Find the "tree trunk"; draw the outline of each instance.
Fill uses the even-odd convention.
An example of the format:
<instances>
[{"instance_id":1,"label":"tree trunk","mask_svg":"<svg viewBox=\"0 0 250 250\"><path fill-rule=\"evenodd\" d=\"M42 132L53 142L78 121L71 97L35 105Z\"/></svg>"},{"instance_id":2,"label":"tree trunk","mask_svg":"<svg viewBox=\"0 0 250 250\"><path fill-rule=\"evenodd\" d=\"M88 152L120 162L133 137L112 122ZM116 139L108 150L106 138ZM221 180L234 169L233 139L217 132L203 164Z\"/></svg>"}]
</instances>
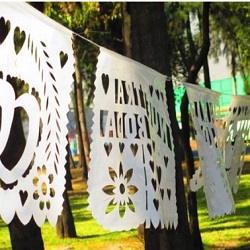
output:
<instances>
[{"instance_id":1,"label":"tree trunk","mask_svg":"<svg viewBox=\"0 0 250 250\"><path fill-rule=\"evenodd\" d=\"M83 103L83 97L82 80L79 66L77 48L77 43L76 38L77 37L73 36L73 44L75 60L75 87L76 101L76 105L77 109L76 110L78 126L78 133L80 145L79 149L83 151L78 152L81 154L83 166L83 178L86 179L88 178L88 173L89 153L89 144L87 135L86 122Z\"/></svg>"},{"instance_id":2,"label":"tree trunk","mask_svg":"<svg viewBox=\"0 0 250 250\"><path fill-rule=\"evenodd\" d=\"M242 58L241 54L239 50L239 46L237 42L237 39L235 42L235 52L237 56L238 57L240 62L239 64L239 68L241 76L243 80L244 85L244 89L246 93L246 95L250 95L250 86L249 77L248 79L246 72L244 71L248 68L244 68L247 66L244 67L242 63Z\"/></svg>"},{"instance_id":3,"label":"tree trunk","mask_svg":"<svg viewBox=\"0 0 250 250\"><path fill-rule=\"evenodd\" d=\"M208 58L207 56L203 65L204 75L204 77L205 87L211 89L210 73L209 70Z\"/></svg>"},{"instance_id":4,"label":"tree trunk","mask_svg":"<svg viewBox=\"0 0 250 250\"><path fill-rule=\"evenodd\" d=\"M63 206L63 210L60 216L58 216L58 218L56 226L57 237L62 238L76 238L77 236L74 221L73 215L71 210L68 196L67 191L68 190L65 190L63 195L64 201Z\"/></svg>"},{"instance_id":5,"label":"tree trunk","mask_svg":"<svg viewBox=\"0 0 250 250\"><path fill-rule=\"evenodd\" d=\"M66 182L65 187L67 191L69 190L73 190L72 184L71 179L72 181L72 178L70 170L70 164L71 160L70 147L68 142L67 147L67 154L66 159L67 161L65 165L66 174L65 176Z\"/></svg>"},{"instance_id":6,"label":"tree trunk","mask_svg":"<svg viewBox=\"0 0 250 250\"><path fill-rule=\"evenodd\" d=\"M124 55L128 56L127 57L131 58L131 50L132 46L131 41L131 18L129 8L130 5L128 3L124 2L122 5L122 21L123 19L122 28L123 32L124 48Z\"/></svg>"},{"instance_id":7,"label":"tree trunk","mask_svg":"<svg viewBox=\"0 0 250 250\"><path fill-rule=\"evenodd\" d=\"M41 234L41 230L36 224L33 219L32 217L31 221L26 225L23 225L20 221L16 215L15 215L11 223L9 224L8 225L10 234L12 249L15 250L32 250L34 249L39 250L43 250L44 248L43 240Z\"/></svg>"},{"instance_id":8,"label":"tree trunk","mask_svg":"<svg viewBox=\"0 0 250 250\"><path fill-rule=\"evenodd\" d=\"M233 51L231 53L231 74L233 82L233 94L235 94L236 96L237 92L237 87L236 72L236 54L234 48Z\"/></svg>"},{"instance_id":9,"label":"tree trunk","mask_svg":"<svg viewBox=\"0 0 250 250\"><path fill-rule=\"evenodd\" d=\"M85 156L84 155L83 144L82 135L80 131L79 113L78 111L77 100L76 91L77 87L76 85L76 81L74 81L74 90L75 96L74 94L75 101L75 105L74 109L75 113L76 129L76 135L78 146L78 162L77 166L80 167L86 166ZM83 176L85 175L83 171Z\"/></svg>"},{"instance_id":10,"label":"tree trunk","mask_svg":"<svg viewBox=\"0 0 250 250\"><path fill-rule=\"evenodd\" d=\"M131 16L131 22L132 54L132 58L164 74L171 76L171 70L168 55L168 43L165 25L164 3L129 3L129 8ZM179 141L179 135L178 124L176 119L174 97L173 86L171 80L166 83L166 92L172 131L175 148L176 162L176 192L178 216L178 225L176 230L170 229L151 228L145 230L145 249L155 250L166 249L173 250L188 249L193 249L190 244L190 237L185 196L183 179L181 161L179 156L181 152Z\"/></svg>"},{"instance_id":11,"label":"tree trunk","mask_svg":"<svg viewBox=\"0 0 250 250\"><path fill-rule=\"evenodd\" d=\"M70 160L69 143L67 146L67 161L65 165L66 173L66 182L65 186L66 188L63 194L64 201L63 204L63 209L61 214L58 218L56 226L56 229L57 237L62 238L70 238L77 237L76 232L73 215L71 209L68 196L67 190L72 190L71 176L70 169Z\"/></svg>"},{"instance_id":12,"label":"tree trunk","mask_svg":"<svg viewBox=\"0 0 250 250\"><path fill-rule=\"evenodd\" d=\"M246 75L245 71L243 67L243 66L240 65L240 70L241 76L243 80L244 84L244 89L246 93L246 95L250 95L250 84L247 76Z\"/></svg>"},{"instance_id":13,"label":"tree trunk","mask_svg":"<svg viewBox=\"0 0 250 250\"><path fill-rule=\"evenodd\" d=\"M195 171L194 164L194 160L192 150L190 144L190 128L189 124L188 101L187 94L186 91L182 99L181 108L182 135L182 140L184 153L187 166L188 193L188 198L190 221L190 226L193 243L196 249L203 249L202 241L201 239L198 220L197 209L197 204L196 193L191 191L189 187L189 181L192 177ZM204 2L203 5L203 44L202 48L198 57L190 68L188 77L187 82L191 83L195 83L198 73L200 69L204 63L207 57L209 49L210 44L209 33L209 2Z\"/></svg>"},{"instance_id":14,"label":"tree trunk","mask_svg":"<svg viewBox=\"0 0 250 250\"><path fill-rule=\"evenodd\" d=\"M73 157L71 152L69 148L69 159L70 165L70 169L74 169L75 167L75 165ZM69 147L70 147L70 146L69 145Z\"/></svg>"}]
</instances>

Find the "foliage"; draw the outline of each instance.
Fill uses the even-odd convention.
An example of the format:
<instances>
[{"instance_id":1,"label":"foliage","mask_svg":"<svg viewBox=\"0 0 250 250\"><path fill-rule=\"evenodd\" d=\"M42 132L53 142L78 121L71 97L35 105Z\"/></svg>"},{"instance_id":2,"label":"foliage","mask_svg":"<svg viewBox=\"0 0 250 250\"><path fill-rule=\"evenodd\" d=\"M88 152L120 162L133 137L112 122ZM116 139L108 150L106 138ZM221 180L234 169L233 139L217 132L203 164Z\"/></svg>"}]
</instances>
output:
<instances>
[{"instance_id":1,"label":"foliage","mask_svg":"<svg viewBox=\"0 0 250 250\"><path fill-rule=\"evenodd\" d=\"M167 21L167 30L171 48L170 52L171 64L172 71L173 75L179 79L183 80L187 78L189 69L194 60L198 53L199 48L201 44L200 22L195 22L195 17L201 17L202 9L202 3L192 2L166 2L165 5L165 13ZM196 32L191 33L194 24Z\"/></svg>"},{"instance_id":2,"label":"foliage","mask_svg":"<svg viewBox=\"0 0 250 250\"><path fill-rule=\"evenodd\" d=\"M209 55L216 61L218 61L219 56L226 56L229 65L233 68L232 56L236 56L236 72L240 72L243 77L246 76L245 82L250 72L250 48L248 35L250 31L250 7L248 3L244 2L211 2L210 23L210 36L211 42ZM188 69L200 49L202 33L200 28L202 24L202 3L196 2L167 2L165 5L165 10L167 22L167 29L170 41L171 48L170 52L171 56L171 63L173 74L176 77L180 80L186 79L187 77ZM250 92L250 84L248 78L248 86L246 86L246 92ZM192 24L198 25L195 32L192 31ZM198 17L198 21L196 24L192 17Z\"/></svg>"},{"instance_id":3,"label":"foliage","mask_svg":"<svg viewBox=\"0 0 250 250\"><path fill-rule=\"evenodd\" d=\"M214 34L213 41L217 41L216 46L217 52L227 55L233 46L239 46L240 53L242 54L242 59L246 65L249 64L250 54L250 46L248 40L248 35L250 31L250 9L248 3L240 2L228 2L226 3L213 3L211 6L211 28ZM221 46L223 42L224 45L221 51L221 47L218 47L219 43ZM215 57L219 54L213 54Z\"/></svg>"},{"instance_id":4,"label":"foliage","mask_svg":"<svg viewBox=\"0 0 250 250\"><path fill-rule=\"evenodd\" d=\"M123 47L121 2L45 2L45 13L52 18L87 39L99 45L123 54ZM230 58L234 51L237 55L237 66L236 70L247 76L250 72L250 46L248 40L248 36L250 29L250 11L249 4L245 2L213 2L211 5L211 13L210 24L211 36L210 56L216 59L221 55L225 55L228 59L228 64L231 64ZM198 53L200 48L202 35L200 28L202 24L202 3L198 2L165 2L166 26L171 48L169 52L171 57L172 74L179 80L187 79L188 70ZM97 61L98 47L86 41L81 40L78 46L80 65L85 88L87 105L91 104L93 96L93 86L95 67ZM194 22L196 26L196 32L193 32L193 26ZM246 86L248 93L250 86Z\"/></svg>"},{"instance_id":5,"label":"foliage","mask_svg":"<svg viewBox=\"0 0 250 250\"><path fill-rule=\"evenodd\" d=\"M120 7L121 3L105 2L45 2L45 14L70 29L76 34L77 34L76 39L77 54L80 66L83 81L84 81L85 100L87 107L91 104L93 97L93 84L95 77L95 67L97 62L98 48L97 44L116 51L122 53L123 48L121 28L121 14Z\"/></svg>"},{"instance_id":6,"label":"foliage","mask_svg":"<svg viewBox=\"0 0 250 250\"><path fill-rule=\"evenodd\" d=\"M250 73L250 50L249 39L248 35L250 31L250 8L248 3L244 2L226 2L220 3L215 2L211 4L211 22L212 38L211 54L214 58L218 58L219 55L225 55L231 68L235 67L235 71L240 73L245 83L245 87L246 93L250 93L250 83L246 78Z\"/></svg>"},{"instance_id":7,"label":"foliage","mask_svg":"<svg viewBox=\"0 0 250 250\"><path fill-rule=\"evenodd\" d=\"M108 3L90 2L45 2L45 13L53 19L65 26L69 28L76 33L83 36L88 39L102 46L106 46L110 47L113 42L112 39L112 26L115 21L121 19L120 11L119 10L120 4L118 3L106 2Z\"/></svg>"}]
</instances>

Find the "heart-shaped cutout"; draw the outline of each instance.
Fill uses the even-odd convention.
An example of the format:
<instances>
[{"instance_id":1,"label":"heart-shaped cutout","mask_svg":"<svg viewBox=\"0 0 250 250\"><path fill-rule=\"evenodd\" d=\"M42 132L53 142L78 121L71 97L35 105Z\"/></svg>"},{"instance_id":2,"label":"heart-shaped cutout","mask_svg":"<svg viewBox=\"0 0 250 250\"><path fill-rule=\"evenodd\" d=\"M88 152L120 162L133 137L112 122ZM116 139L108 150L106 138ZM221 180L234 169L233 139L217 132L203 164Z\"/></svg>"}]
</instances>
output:
<instances>
[{"instance_id":1,"label":"heart-shaped cutout","mask_svg":"<svg viewBox=\"0 0 250 250\"><path fill-rule=\"evenodd\" d=\"M120 142L119 145L120 152L123 153L123 152L125 145L125 144Z\"/></svg>"},{"instance_id":2,"label":"heart-shaped cutout","mask_svg":"<svg viewBox=\"0 0 250 250\"><path fill-rule=\"evenodd\" d=\"M104 74L103 72L102 77L102 83L105 94L107 94L107 93L109 86L109 75L108 74Z\"/></svg>"},{"instance_id":3,"label":"heart-shaped cutout","mask_svg":"<svg viewBox=\"0 0 250 250\"><path fill-rule=\"evenodd\" d=\"M151 182L155 191L156 191L157 187L157 183L155 179L153 179L155 178L151 179Z\"/></svg>"},{"instance_id":4,"label":"heart-shaped cutout","mask_svg":"<svg viewBox=\"0 0 250 250\"><path fill-rule=\"evenodd\" d=\"M2 16L0 19L0 44L2 44L5 40L8 35L8 34L10 30L10 23L9 21L5 22L5 20Z\"/></svg>"},{"instance_id":5,"label":"heart-shaped cutout","mask_svg":"<svg viewBox=\"0 0 250 250\"><path fill-rule=\"evenodd\" d=\"M153 173L154 173L155 169L154 168L154 162L150 160L149 163L150 166Z\"/></svg>"},{"instance_id":6,"label":"heart-shaped cutout","mask_svg":"<svg viewBox=\"0 0 250 250\"><path fill-rule=\"evenodd\" d=\"M156 209L158 212L159 206L159 200L155 199L154 198L153 202Z\"/></svg>"},{"instance_id":7,"label":"heart-shaped cutout","mask_svg":"<svg viewBox=\"0 0 250 250\"><path fill-rule=\"evenodd\" d=\"M60 57L61 68L63 68L68 60L68 56L66 52L65 54L62 50L59 55Z\"/></svg>"},{"instance_id":8,"label":"heart-shaped cutout","mask_svg":"<svg viewBox=\"0 0 250 250\"><path fill-rule=\"evenodd\" d=\"M107 156L109 156L112 149L112 143L106 143L108 142L104 143L104 146Z\"/></svg>"},{"instance_id":9,"label":"heart-shaped cutout","mask_svg":"<svg viewBox=\"0 0 250 250\"><path fill-rule=\"evenodd\" d=\"M152 85L149 86L150 93L151 97L153 93L153 89L154 89Z\"/></svg>"},{"instance_id":10,"label":"heart-shaped cutout","mask_svg":"<svg viewBox=\"0 0 250 250\"><path fill-rule=\"evenodd\" d=\"M16 27L14 31L14 46L16 54L18 54L22 48L26 38L26 35L24 31L20 31L20 28L18 27Z\"/></svg>"},{"instance_id":11,"label":"heart-shaped cutout","mask_svg":"<svg viewBox=\"0 0 250 250\"><path fill-rule=\"evenodd\" d=\"M168 165L169 158L166 156L164 156L165 167L169 166Z\"/></svg>"},{"instance_id":12,"label":"heart-shaped cutout","mask_svg":"<svg viewBox=\"0 0 250 250\"><path fill-rule=\"evenodd\" d=\"M171 189L167 189L167 194L169 201L171 198Z\"/></svg>"},{"instance_id":13,"label":"heart-shaped cutout","mask_svg":"<svg viewBox=\"0 0 250 250\"><path fill-rule=\"evenodd\" d=\"M160 94L158 89L156 89L155 92L158 99L159 101Z\"/></svg>"},{"instance_id":14,"label":"heart-shaped cutout","mask_svg":"<svg viewBox=\"0 0 250 250\"><path fill-rule=\"evenodd\" d=\"M28 197L28 193L29 192L25 191L20 190L19 193L22 205L23 207Z\"/></svg>"},{"instance_id":15,"label":"heart-shaped cutout","mask_svg":"<svg viewBox=\"0 0 250 250\"><path fill-rule=\"evenodd\" d=\"M161 188L160 191L161 197L163 201L164 198L164 189Z\"/></svg>"},{"instance_id":16,"label":"heart-shaped cutout","mask_svg":"<svg viewBox=\"0 0 250 250\"><path fill-rule=\"evenodd\" d=\"M138 148L138 144L133 144L133 142L130 146L132 152L134 156L137 154Z\"/></svg>"},{"instance_id":17,"label":"heart-shaped cutout","mask_svg":"<svg viewBox=\"0 0 250 250\"><path fill-rule=\"evenodd\" d=\"M152 157L152 148L150 144L148 142L147 147L148 151Z\"/></svg>"},{"instance_id":18,"label":"heart-shaped cutout","mask_svg":"<svg viewBox=\"0 0 250 250\"><path fill-rule=\"evenodd\" d=\"M158 179L158 182L160 185L161 181L162 171L160 166L156 166Z\"/></svg>"},{"instance_id":19,"label":"heart-shaped cutout","mask_svg":"<svg viewBox=\"0 0 250 250\"><path fill-rule=\"evenodd\" d=\"M29 130L26 142L23 153L18 161L12 169L7 169L4 165L0 159L0 179L4 181L7 184L13 183L19 179L25 172L29 167L32 160L34 156L34 152L38 141L39 129L39 123L40 119L39 114L39 106L35 97L27 93L22 95L16 99L14 90L10 84L0 79L0 106L2 110L1 118L0 143L0 156L5 148L8 141L13 120L14 114L15 109L20 107L24 109L29 118Z\"/></svg>"}]
</instances>

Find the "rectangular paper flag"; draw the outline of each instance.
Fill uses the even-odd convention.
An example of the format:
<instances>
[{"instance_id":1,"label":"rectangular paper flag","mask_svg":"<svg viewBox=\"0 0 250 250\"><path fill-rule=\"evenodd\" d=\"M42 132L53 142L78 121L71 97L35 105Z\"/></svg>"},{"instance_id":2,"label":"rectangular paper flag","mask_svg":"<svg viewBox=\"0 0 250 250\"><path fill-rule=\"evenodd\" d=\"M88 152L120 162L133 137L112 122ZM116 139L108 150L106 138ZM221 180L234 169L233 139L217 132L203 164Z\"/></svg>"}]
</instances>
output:
<instances>
[{"instance_id":1,"label":"rectangular paper flag","mask_svg":"<svg viewBox=\"0 0 250 250\"><path fill-rule=\"evenodd\" d=\"M1 113L0 146L0 215L6 223L10 223L16 213L22 224L27 224L33 216L38 226L42 225L47 217L51 224L55 225L62 210L65 175L66 152L67 138L67 115L74 70L74 60L71 37L72 32L44 15L26 3L7 3L1 3L0 12L0 107ZM27 119L26 142L22 146L20 142L8 149L8 142L11 137L12 125L16 126L15 112L19 107ZM6 155L16 160L14 163L6 162ZM16 94L13 86L25 92ZM17 138L11 142L18 142ZM20 150L22 155L17 155Z\"/></svg>"},{"instance_id":2,"label":"rectangular paper flag","mask_svg":"<svg viewBox=\"0 0 250 250\"><path fill-rule=\"evenodd\" d=\"M191 191L195 191L203 185L210 217L221 216L234 212L235 208L234 201L231 189L236 192L238 188L246 150L246 141L249 136L250 120L250 100L249 96L240 96L224 94L196 85L185 83L190 105L190 109L195 129L195 135L197 142L201 166L190 181ZM220 101L224 96L229 100L228 107L220 107Z\"/></svg>"},{"instance_id":3,"label":"rectangular paper flag","mask_svg":"<svg viewBox=\"0 0 250 250\"><path fill-rule=\"evenodd\" d=\"M94 113L91 139L90 168L88 184L89 200L89 206L96 221L109 230L127 230L137 227L144 222L147 229L151 223L155 227L176 227L178 219L176 204L175 169L173 142L165 92L165 76L145 66L111 51L101 48L98 60L95 84Z\"/></svg>"}]
</instances>

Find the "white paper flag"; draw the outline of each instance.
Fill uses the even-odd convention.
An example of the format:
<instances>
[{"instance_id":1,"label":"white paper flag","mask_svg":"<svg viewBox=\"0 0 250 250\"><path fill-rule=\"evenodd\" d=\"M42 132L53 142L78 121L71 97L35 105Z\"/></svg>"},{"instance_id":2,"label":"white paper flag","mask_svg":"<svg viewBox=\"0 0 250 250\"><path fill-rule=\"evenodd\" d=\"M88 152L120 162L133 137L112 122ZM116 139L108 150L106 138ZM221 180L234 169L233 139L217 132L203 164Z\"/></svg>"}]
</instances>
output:
<instances>
[{"instance_id":1,"label":"white paper flag","mask_svg":"<svg viewBox=\"0 0 250 250\"><path fill-rule=\"evenodd\" d=\"M229 107L225 110L225 114L221 122L221 126L218 127L218 132L222 137L222 153L224 158L229 184L232 189L236 193L238 189L246 151L246 142L249 138L250 134L250 96L239 96L233 95L229 97L231 98Z\"/></svg>"},{"instance_id":2,"label":"white paper flag","mask_svg":"<svg viewBox=\"0 0 250 250\"><path fill-rule=\"evenodd\" d=\"M166 76L162 75L155 71L127 58L105 49L101 48L97 68L95 85L94 112L92 131L92 138L90 158L91 158L88 184L89 200L89 206L93 215L101 225L110 230L128 230L136 227L145 222L147 229L151 224L155 227L176 227L178 218L176 204L174 151L169 117L166 104L165 85Z\"/></svg>"},{"instance_id":3,"label":"white paper flag","mask_svg":"<svg viewBox=\"0 0 250 250\"><path fill-rule=\"evenodd\" d=\"M204 191L205 193L210 217L221 216L234 212L235 208L231 187L236 192L238 188L240 176L242 169L246 147L245 140L249 135L250 119L249 115L250 107L250 98L246 96L239 96L227 95L231 101L228 107L220 107L220 99L224 94L195 85L185 83L190 105L190 109L194 124L201 168L197 170L190 182L191 189L195 191L204 185Z\"/></svg>"},{"instance_id":4,"label":"white paper flag","mask_svg":"<svg viewBox=\"0 0 250 250\"><path fill-rule=\"evenodd\" d=\"M4 150L9 137L15 109L19 107L27 114L28 122L27 138L23 153L16 165L10 171L9 166L5 166L0 157L0 207L0 216L8 224L16 213L23 224L27 224L32 216L40 227L47 217L52 226L56 224L57 218L61 213L65 180L65 168L64 170L66 152L67 116L71 87L73 81L74 63L71 38L72 33L68 30L42 14L27 4L23 3L7 3L1 3L0 12L0 106L2 111L1 116L0 145L0 156ZM26 84L28 91L16 97L11 83ZM15 154L15 148L10 154Z\"/></svg>"}]
</instances>

